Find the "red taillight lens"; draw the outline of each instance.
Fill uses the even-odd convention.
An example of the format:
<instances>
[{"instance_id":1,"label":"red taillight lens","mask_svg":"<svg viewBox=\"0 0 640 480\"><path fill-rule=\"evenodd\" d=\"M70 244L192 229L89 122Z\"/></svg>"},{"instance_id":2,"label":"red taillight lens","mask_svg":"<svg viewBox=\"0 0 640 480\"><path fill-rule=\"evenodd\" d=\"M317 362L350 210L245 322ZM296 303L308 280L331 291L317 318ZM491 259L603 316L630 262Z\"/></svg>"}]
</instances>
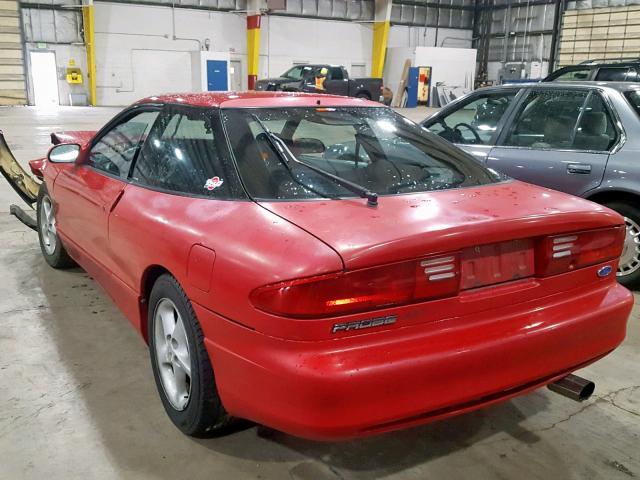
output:
<instances>
[{"instance_id":1,"label":"red taillight lens","mask_svg":"<svg viewBox=\"0 0 640 480\"><path fill-rule=\"evenodd\" d=\"M538 276L548 276L568 272L580 268L619 258L623 249L625 233L625 226L546 237L540 243L536 257L536 271Z\"/></svg>"},{"instance_id":2,"label":"red taillight lens","mask_svg":"<svg viewBox=\"0 0 640 480\"><path fill-rule=\"evenodd\" d=\"M457 294L459 286L459 255L447 255L392 264L383 266L290 281L258 288L251 293L250 300L256 308L277 315L298 318L315 318L354 313L397 305L412 303L427 299L440 298Z\"/></svg>"}]
</instances>

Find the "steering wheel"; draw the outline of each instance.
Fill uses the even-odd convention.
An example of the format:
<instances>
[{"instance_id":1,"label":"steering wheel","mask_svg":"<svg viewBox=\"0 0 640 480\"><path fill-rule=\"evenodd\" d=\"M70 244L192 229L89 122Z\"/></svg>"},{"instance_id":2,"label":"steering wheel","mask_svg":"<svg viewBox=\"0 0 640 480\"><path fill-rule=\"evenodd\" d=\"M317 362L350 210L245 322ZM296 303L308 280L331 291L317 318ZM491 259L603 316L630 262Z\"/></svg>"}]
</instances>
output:
<instances>
[{"instance_id":1,"label":"steering wheel","mask_svg":"<svg viewBox=\"0 0 640 480\"><path fill-rule=\"evenodd\" d=\"M474 136L476 140L476 144L482 144L483 142L476 130L473 127L466 123L462 122L460 122L453 127L453 130L459 131L462 138L462 135L459 129L459 127L464 127L471 132Z\"/></svg>"}]
</instances>

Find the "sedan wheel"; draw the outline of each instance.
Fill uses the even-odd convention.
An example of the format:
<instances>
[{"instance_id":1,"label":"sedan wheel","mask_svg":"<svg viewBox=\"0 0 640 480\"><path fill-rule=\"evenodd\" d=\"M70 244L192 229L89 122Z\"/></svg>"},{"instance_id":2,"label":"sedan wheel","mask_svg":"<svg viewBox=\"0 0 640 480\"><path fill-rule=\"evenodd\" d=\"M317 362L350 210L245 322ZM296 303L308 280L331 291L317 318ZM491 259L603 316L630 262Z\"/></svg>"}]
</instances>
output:
<instances>
[{"instance_id":1,"label":"sedan wheel","mask_svg":"<svg viewBox=\"0 0 640 480\"><path fill-rule=\"evenodd\" d=\"M635 221L625 216L626 230L626 235L623 253L620 259L617 275L620 277L632 274L640 269L640 225Z\"/></svg>"},{"instance_id":2,"label":"sedan wheel","mask_svg":"<svg viewBox=\"0 0 640 480\"><path fill-rule=\"evenodd\" d=\"M628 288L635 289L640 288L640 210L634 205L630 203L615 202L605 203L605 205L623 216L626 224L626 232L625 241L622 254L619 260L618 269L616 275L619 282Z\"/></svg>"},{"instance_id":3,"label":"sedan wheel","mask_svg":"<svg viewBox=\"0 0 640 480\"><path fill-rule=\"evenodd\" d=\"M157 304L154 316L155 336L154 346L162 385L168 400L173 408L179 411L184 410L189 401L191 390L191 362L188 343L182 318L175 305L169 298L163 298Z\"/></svg>"}]
</instances>

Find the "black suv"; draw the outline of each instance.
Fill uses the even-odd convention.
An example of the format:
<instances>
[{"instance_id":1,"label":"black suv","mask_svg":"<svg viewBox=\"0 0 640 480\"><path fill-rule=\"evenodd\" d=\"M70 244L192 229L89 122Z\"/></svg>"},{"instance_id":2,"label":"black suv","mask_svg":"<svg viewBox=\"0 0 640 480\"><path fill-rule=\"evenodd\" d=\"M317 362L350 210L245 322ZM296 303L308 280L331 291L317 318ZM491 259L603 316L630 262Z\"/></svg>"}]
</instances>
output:
<instances>
[{"instance_id":1,"label":"black suv","mask_svg":"<svg viewBox=\"0 0 640 480\"><path fill-rule=\"evenodd\" d=\"M640 82L640 59L624 59L617 61L613 60L595 59L583 62L577 65L569 66L561 68L551 73L543 80L544 82L555 81L604 81L627 82Z\"/></svg>"}]
</instances>

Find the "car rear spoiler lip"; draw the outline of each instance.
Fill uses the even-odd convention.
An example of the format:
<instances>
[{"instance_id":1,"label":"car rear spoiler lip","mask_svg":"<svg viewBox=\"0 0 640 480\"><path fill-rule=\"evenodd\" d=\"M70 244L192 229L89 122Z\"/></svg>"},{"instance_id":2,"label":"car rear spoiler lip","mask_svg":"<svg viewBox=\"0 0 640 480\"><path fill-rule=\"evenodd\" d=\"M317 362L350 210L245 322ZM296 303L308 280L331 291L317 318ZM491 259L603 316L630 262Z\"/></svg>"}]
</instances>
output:
<instances>
[{"instance_id":1,"label":"car rear spoiler lip","mask_svg":"<svg viewBox=\"0 0 640 480\"><path fill-rule=\"evenodd\" d=\"M9 148L1 130L0 133L0 171L5 178L16 192L27 204L31 206L36 202L40 184L19 164Z\"/></svg>"}]
</instances>

